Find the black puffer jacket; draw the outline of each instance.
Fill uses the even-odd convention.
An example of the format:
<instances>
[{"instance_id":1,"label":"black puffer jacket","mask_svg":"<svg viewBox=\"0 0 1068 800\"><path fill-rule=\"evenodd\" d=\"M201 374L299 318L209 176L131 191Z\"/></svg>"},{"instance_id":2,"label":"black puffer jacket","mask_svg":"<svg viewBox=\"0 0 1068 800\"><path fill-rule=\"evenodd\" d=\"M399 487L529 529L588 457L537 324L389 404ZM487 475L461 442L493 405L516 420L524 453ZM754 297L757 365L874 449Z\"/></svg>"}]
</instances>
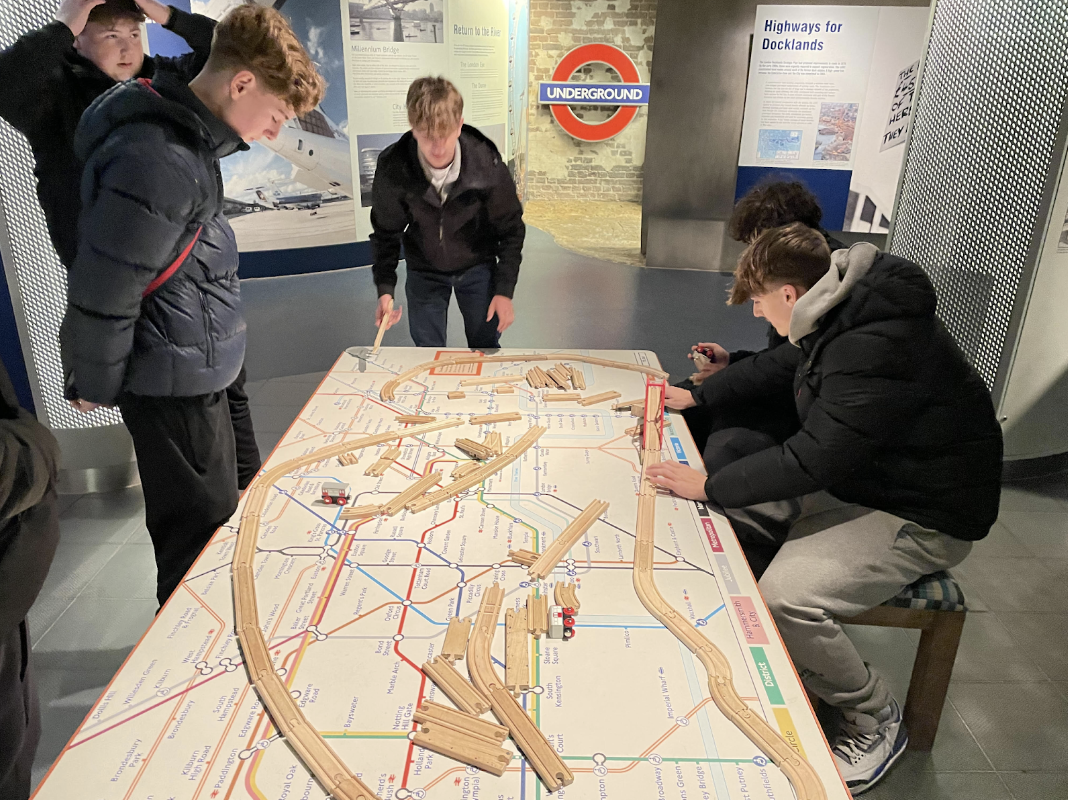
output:
<instances>
[{"instance_id":1,"label":"black puffer jacket","mask_svg":"<svg viewBox=\"0 0 1068 800\"><path fill-rule=\"evenodd\" d=\"M479 264L493 263L493 294L512 298L518 278L525 228L514 182L494 143L475 128L464 125L459 140L461 154L460 173L444 204L425 176L418 157L417 142L410 131L379 155L372 191L372 221L373 275L379 295L395 293L402 238L408 269L447 273L457 272Z\"/></svg>"},{"instance_id":2,"label":"black puffer jacket","mask_svg":"<svg viewBox=\"0 0 1068 800\"><path fill-rule=\"evenodd\" d=\"M26 136L34 155L38 197L46 219L51 239L61 262L68 268L75 262L82 168L75 157L73 145L76 128L83 113L96 98L115 85L115 81L73 49L74 35L64 23L55 21L23 36L0 55L0 116ZM209 54L215 22L207 17L172 8L167 28L185 39L194 51L174 59L146 56L138 77L151 79L160 71L174 71L189 81L201 70Z\"/></svg>"},{"instance_id":3,"label":"black puffer jacket","mask_svg":"<svg viewBox=\"0 0 1068 800\"><path fill-rule=\"evenodd\" d=\"M222 390L235 380L244 358L245 326L240 307L237 246L233 232L223 213L223 187L218 158L247 147L234 131L209 111L184 82L168 72L149 87L135 81L115 87L96 101L83 117L75 139L76 154L87 164L82 187L83 208L78 255L69 276L68 307L61 334L65 368L72 373L77 395L91 402L112 403L121 391L150 396L195 396ZM199 225L204 227L190 254L173 276L147 298L141 296L193 239Z\"/></svg>"},{"instance_id":4,"label":"black puffer jacket","mask_svg":"<svg viewBox=\"0 0 1068 800\"><path fill-rule=\"evenodd\" d=\"M916 265L888 254L878 254L868 273L853 286L843 302L827 311L814 331L800 339L800 360L783 347L754 355L707 379L693 394L705 405L732 404L792 385L802 429L782 445L745 457L718 471L705 482L709 499L727 508L796 497L824 488L840 500L884 511L961 539L976 540L986 535L998 516L1003 438L987 388L935 315L936 295L927 275Z\"/></svg>"}]
</instances>

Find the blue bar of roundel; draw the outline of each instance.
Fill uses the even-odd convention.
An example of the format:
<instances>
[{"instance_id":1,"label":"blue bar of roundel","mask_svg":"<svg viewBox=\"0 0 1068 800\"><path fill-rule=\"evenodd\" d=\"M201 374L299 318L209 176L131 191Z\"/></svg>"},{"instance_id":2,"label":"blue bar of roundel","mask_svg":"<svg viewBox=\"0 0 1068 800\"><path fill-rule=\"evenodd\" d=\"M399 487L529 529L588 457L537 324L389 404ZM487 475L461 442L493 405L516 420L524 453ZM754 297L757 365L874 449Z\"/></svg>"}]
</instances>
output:
<instances>
[{"instance_id":1,"label":"blue bar of roundel","mask_svg":"<svg viewBox=\"0 0 1068 800\"><path fill-rule=\"evenodd\" d=\"M593 83L571 82L541 82L539 86L539 103L544 104L575 105L606 105L613 106L626 105L631 106L648 105L650 85L638 83ZM589 92L597 92L600 91L608 92L611 96L606 98L574 97L562 96L556 93ZM621 92L626 95L622 100L618 97Z\"/></svg>"},{"instance_id":2,"label":"blue bar of roundel","mask_svg":"<svg viewBox=\"0 0 1068 800\"><path fill-rule=\"evenodd\" d=\"M822 169L810 169L738 166L735 199L739 199L755 186L766 181L799 181L817 196L823 211L822 226L829 231L841 231L843 226L852 174L852 170Z\"/></svg>"}]
</instances>

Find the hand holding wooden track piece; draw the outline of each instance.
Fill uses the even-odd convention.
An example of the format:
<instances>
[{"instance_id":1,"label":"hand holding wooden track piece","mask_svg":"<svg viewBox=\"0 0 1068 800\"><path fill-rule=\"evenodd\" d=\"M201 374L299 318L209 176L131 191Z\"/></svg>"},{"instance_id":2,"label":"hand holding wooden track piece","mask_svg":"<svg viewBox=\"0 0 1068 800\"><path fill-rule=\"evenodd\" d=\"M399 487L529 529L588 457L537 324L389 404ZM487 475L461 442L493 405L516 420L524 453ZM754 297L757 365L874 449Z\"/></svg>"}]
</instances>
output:
<instances>
[{"instance_id":1,"label":"hand holding wooden track piece","mask_svg":"<svg viewBox=\"0 0 1068 800\"><path fill-rule=\"evenodd\" d=\"M400 319L400 308L394 313L394 301L393 297L387 295L388 299L384 304L381 300L377 309L377 313L379 316L379 327L377 333L371 352L373 354L377 353L380 347L385 331Z\"/></svg>"}]
</instances>

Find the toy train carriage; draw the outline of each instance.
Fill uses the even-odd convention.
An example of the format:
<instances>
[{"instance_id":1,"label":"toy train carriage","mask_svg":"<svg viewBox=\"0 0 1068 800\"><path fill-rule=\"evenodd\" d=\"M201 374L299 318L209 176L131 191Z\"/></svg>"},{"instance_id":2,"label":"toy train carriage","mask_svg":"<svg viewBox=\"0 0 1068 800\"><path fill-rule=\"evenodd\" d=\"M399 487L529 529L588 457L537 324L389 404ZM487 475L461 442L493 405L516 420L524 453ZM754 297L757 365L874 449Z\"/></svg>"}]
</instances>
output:
<instances>
[{"instance_id":1,"label":"toy train carriage","mask_svg":"<svg viewBox=\"0 0 1068 800\"><path fill-rule=\"evenodd\" d=\"M324 481L321 486L322 498L323 503L330 505L346 505L351 499L351 495L350 484L336 481Z\"/></svg>"}]
</instances>

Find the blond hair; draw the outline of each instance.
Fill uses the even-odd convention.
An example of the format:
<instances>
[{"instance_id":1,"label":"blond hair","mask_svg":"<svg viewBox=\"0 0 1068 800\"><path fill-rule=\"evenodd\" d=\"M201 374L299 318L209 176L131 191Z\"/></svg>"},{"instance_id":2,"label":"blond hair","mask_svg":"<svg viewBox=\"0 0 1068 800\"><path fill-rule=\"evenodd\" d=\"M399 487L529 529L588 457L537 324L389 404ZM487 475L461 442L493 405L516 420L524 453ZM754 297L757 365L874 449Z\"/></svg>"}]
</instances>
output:
<instances>
[{"instance_id":1,"label":"blond hair","mask_svg":"<svg viewBox=\"0 0 1068 800\"><path fill-rule=\"evenodd\" d=\"M443 77L423 77L415 80L409 87L406 100L407 113L410 126L414 129L427 131L431 136L443 136L454 131L461 124L463 113L463 100L461 94L453 84Z\"/></svg>"},{"instance_id":2,"label":"blond hair","mask_svg":"<svg viewBox=\"0 0 1068 800\"><path fill-rule=\"evenodd\" d=\"M741 255L734 274L734 281L727 303L734 305L744 303L755 295L762 295L779 286L788 284L807 291L829 270L831 252L824 236L801 222L764 230Z\"/></svg>"},{"instance_id":3,"label":"blond hair","mask_svg":"<svg viewBox=\"0 0 1068 800\"><path fill-rule=\"evenodd\" d=\"M206 68L214 72L247 70L253 73L266 90L286 102L298 117L308 113L320 103L325 92L326 83L286 19L274 9L253 4L237 6L224 16L216 25L210 53Z\"/></svg>"}]
</instances>

